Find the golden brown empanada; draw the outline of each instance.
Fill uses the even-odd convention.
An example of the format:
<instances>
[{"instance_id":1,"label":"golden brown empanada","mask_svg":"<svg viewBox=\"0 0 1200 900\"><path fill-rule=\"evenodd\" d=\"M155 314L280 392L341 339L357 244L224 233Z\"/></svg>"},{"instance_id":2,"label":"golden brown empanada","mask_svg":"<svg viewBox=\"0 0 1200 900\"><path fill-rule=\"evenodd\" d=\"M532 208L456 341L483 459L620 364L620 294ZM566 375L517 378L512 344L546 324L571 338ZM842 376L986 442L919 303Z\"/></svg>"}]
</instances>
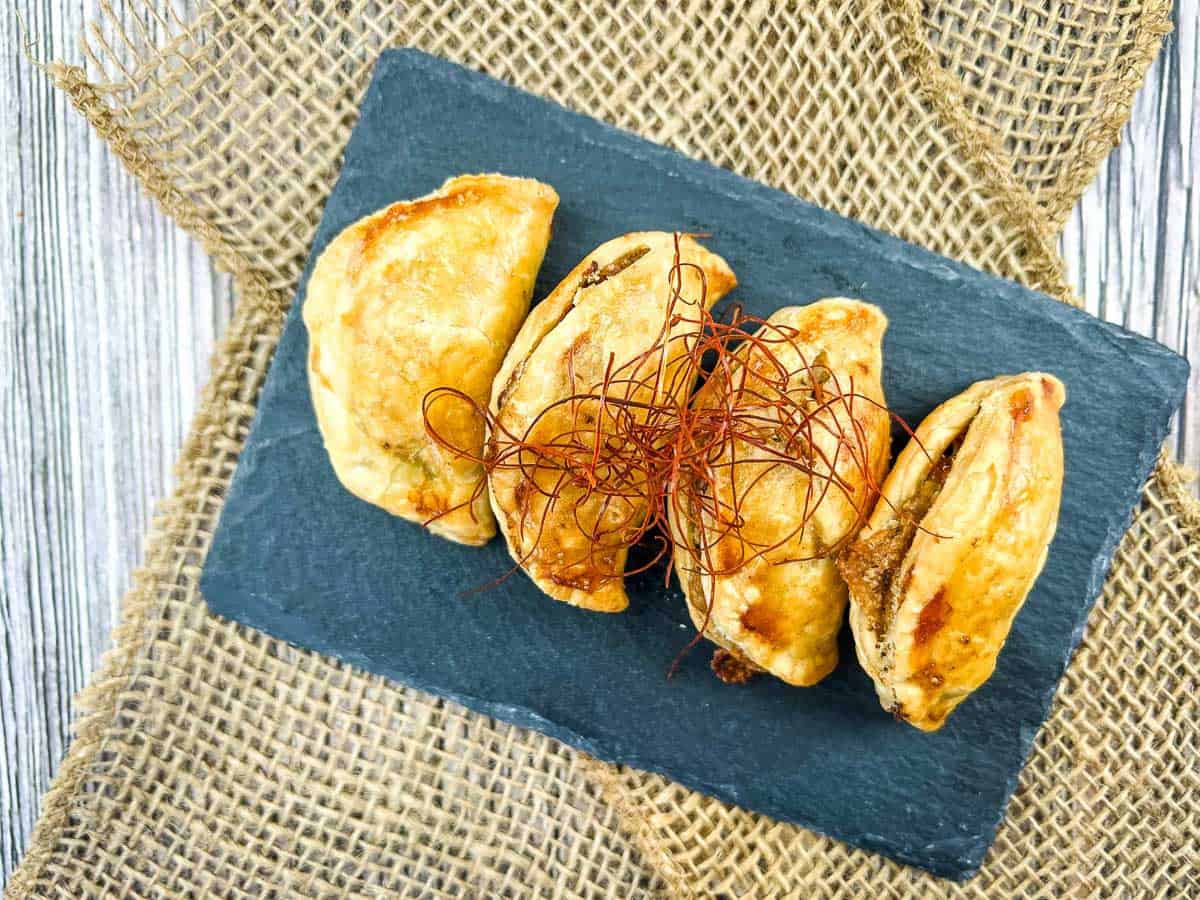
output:
<instances>
[{"instance_id":1,"label":"golden brown empanada","mask_svg":"<svg viewBox=\"0 0 1200 900\"><path fill-rule=\"evenodd\" d=\"M594 404L560 403L566 398L596 389L610 367L617 370L658 345L668 347L666 354L653 354L620 376L627 381L645 378L660 364L666 371L658 383L686 393L694 384L695 372L677 370L684 348L678 337L697 327L700 300L708 309L737 283L726 262L686 235L678 236L680 281L674 319L668 323L668 309L672 306L676 235L664 232L631 233L605 243L587 256L529 315L494 382L492 405L495 425L489 438L490 452L503 453L510 437L548 444L573 429L596 422ZM629 604L622 580L628 546L624 536L646 516L647 504L636 493L623 500L600 496L579 485L555 483L561 474L543 469L534 471L497 466L489 477L493 507L511 553L538 586L551 597L595 611L618 612ZM639 389L633 396L648 403L660 400Z\"/></svg>"},{"instance_id":2,"label":"golden brown empanada","mask_svg":"<svg viewBox=\"0 0 1200 900\"><path fill-rule=\"evenodd\" d=\"M468 458L448 452L427 435L423 409L425 393L442 386L457 388L485 406L495 373L527 313L535 279L547 245L558 197L552 188L533 180L494 175L455 177L427 197L391 205L346 228L329 245L313 268L302 313L310 337L309 379L316 416L335 472L348 491L399 516L426 524L435 533L464 544L483 544L495 534L495 523L480 484L482 466ZM465 403L442 403L430 408L430 423L442 438L481 457L484 423Z\"/></svg>"},{"instance_id":3,"label":"golden brown empanada","mask_svg":"<svg viewBox=\"0 0 1200 900\"><path fill-rule=\"evenodd\" d=\"M832 555L865 521L887 467L890 428L882 387L882 341L888 320L878 308L856 300L826 299L807 306L779 309L757 334L775 340L767 351L743 344L738 353L748 364L724 380L714 375L697 395L695 405L713 407L729 403L748 410L763 402L763 442L756 426L745 440L728 440L713 484L716 495L704 516L691 509L686 521L672 508L676 566L693 621L710 639L734 655L713 668L723 680L744 681L748 668L767 671L792 684L808 686L824 678L838 662L837 640L848 594ZM717 511L737 509L739 527L719 527ZM797 406L772 406L782 388L799 402ZM779 463L780 456L802 458L809 471ZM802 410L808 424L800 431L790 418ZM708 549L709 564L699 561L700 546ZM835 390L845 394L845 402L833 399ZM780 431L767 427L779 418Z\"/></svg>"},{"instance_id":4,"label":"golden brown empanada","mask_svg":"<svg viewBox=\"0 0 1200 900\"><path fill-rule=\"evenodd\" d=\"M839 567L850 586L852 625L859 661L874 681L883 707L922 730L939 729L950 712L990 676L1013 621L1042 568L1056 527L1063 474L1063 453L1058 412L1066 397L1063 385L1050 374L1030 373L982 381L937 408L924 420L896 462L869 523L842 556Z\"/></svg>"}]
</instances>

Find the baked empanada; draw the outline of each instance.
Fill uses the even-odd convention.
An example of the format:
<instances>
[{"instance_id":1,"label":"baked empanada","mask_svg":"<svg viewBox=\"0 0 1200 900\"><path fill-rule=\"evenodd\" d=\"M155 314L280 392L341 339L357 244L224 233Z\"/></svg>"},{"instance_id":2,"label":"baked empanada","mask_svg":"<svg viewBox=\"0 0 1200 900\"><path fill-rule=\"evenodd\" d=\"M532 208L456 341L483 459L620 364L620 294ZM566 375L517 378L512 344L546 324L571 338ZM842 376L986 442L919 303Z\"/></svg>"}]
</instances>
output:
<instances>
[{"instance_id":1,"label":"baked empanada","mask_svg":"<svg viewBox=\"0 0 1200 900\"><path fill-rule=\"evenodd\" d=\"M529 316L495 379L492 401L493 426L489 439L489 454L503 455L506 443L521 440L549 445L569 433L605 420L595 401L562 402L583 392L596 394L608 371L621 383L612 386L613 396L629 391L629 400L653 404L691 390L697 376L689 362L686 372L679 367L686 354L681 336L697 329L701 301L707 310L737 283L727 263L687 235L678 235L679 269L675 269L676 235L663 232L630 233L605 243L587 256ZM552 597L593 611L618 612L629 604L623 582L629 535L645 518L648 506L635 488L625 499L594 492L550 467L496 466L489 476L493 508L512 555L541 589ZM663 395L630 384L655 382Z\"/></svg>"},{"instance_id":2,"label":"baked empanada","mask_svg":"<svg viewBox=\"0 0 1200 900\"><path fill-rule=\"evenodd\" d=\"M832 557L866 520L887 466L890 427L882 387L882 341L888 320L878 308L856 300L826 299L807 306L779 309L757 333L766 346L744 342L735 354L746 363L724 378L718 369L694 398L696 406L738 408L750 428L745 439L726 440L704 503L705 512L672 510L676 567L694 623L734 658L719 653L713 669L724 681L743 681L751 670L765 670L791 684L808 686L824 678L838 662L837 640L847 601L847 589ZM778 405L781 394L792 400Z\"/></svg>"},{"instance_id":3,"label":"baked empanada","mask_svg":"<svg viewBox=\"0 0 1200 900\"><path fill-rule=\"evenodd\" d=\"M1015 617L1043 567L1056 527L1063 476L1063 452L1058 411L1066 398L1063 384L1049 374L1028 373L982 381L937 408L924 420L890 472L869 523L841 557L839 567L851 590L850 620L860 663L873 679L883 707L924 731L940 729L949 713L991 675Z\"/></svg>"},{"instance_id":4,"label":"baked empanada","mask_svg":"<svg viewBox=\"0 0 1200 900\"><path fill-rule=\"evenodd\" d=\"M450 445L470 451L476 460L449 452L428 437L422 399L435 387L457 388L485 406L496 371L527 313L535 281L549 238L558 197L553 189L534 180L492 175L454 177L429 196L389 206L347 227L327 247L313 269L302 313L311 338L307 369L315 412L333 468L348 491L401 517L428 524L431 531L457 542L479 546L495 535L495 523L481 484L484 423L466 403L442 403L430 408L430 424Z\"/></svg>"}]
</instances>

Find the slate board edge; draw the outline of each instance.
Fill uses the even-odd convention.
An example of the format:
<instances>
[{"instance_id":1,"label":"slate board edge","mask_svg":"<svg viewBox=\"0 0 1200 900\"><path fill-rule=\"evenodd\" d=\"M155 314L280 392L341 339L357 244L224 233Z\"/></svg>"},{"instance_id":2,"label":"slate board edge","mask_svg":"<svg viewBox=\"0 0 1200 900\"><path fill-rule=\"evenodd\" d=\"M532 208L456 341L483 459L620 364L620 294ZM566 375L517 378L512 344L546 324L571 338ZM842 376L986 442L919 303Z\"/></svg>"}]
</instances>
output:
<instances>
[{"instance_id":1,"label":"slate board edge","mask_svg":"<svg viewBox=\"0 0 1200 900\"><path fill-rule=\"evenodd\" d=\"M721 786L698 779L684 778L634 754L609 753L587 736L547 719L530 709L496 702L472 695L445 690L412 673L397 671L368 657L331 646L321 639L313 640L293 635L306 630L303 621L286 615L286 619L297 622L298 628L288 628L289 634L282 634L278 623L285 617L278 608L270 607L271 634L301 651L315 651L365 671L378 673L409 688L453 702L479 713L517 726L537 731L606 763L623 765L660 775L675 783L743 809L749 809L733 794ZM920 855L899 849L881 837L841 832L837 829L819 827L807 820L757 803L752 811L805 828L810 831L953 881L964 881L976 874L991 841L987 841L977 853L956 854L946 853ZM233 621L257 629L259 618L252 606L258 606L259 600L251 597ZM220 602L210 605L211 611L224 618L230 618Z\"/></svg>"},{"instance_id":2,"label":"slate board edge","mask_svg":"<svg viewBox=\"0 0 1200 900\"><path fill-rule=\"evenodd\" d=\"M626 156L666 166L686 181L757 207L773 218L788 220L790 207L798 205L812 211L821 229L844 240L868 239L885 259L950 284L977 272L973 268L801 200L707 162L690 157L490 77L412 48L399 48L382 53L362 104L374 103L381 79L399 67L433 71L437 77L491 100L502 101L509 91L553 108L568 119L580 140ZM682 779L634 756L621 755L619 760L602 752L589 739L525 709L439 690L415 676L392 674L397 680L520 726L534 728L603 759L661 773L677 782L735 804L739 801L715 787ZM931 864L932 855L915 856L861 834L847 835L819 829L798 818L761 809L765 813L950 878L963 879L975 873L999 826L1041 725L1023 731L1019 740L1024 762L1005 782L1006 797L986 842L977 854L959 855L945 866ZM1096 325L1113 342L1134 341L1166 360L1167 371L1153 372L1166 386L1173 380L1178 386L1173 406L1181 400L1188 363L1157 343L1100 320L1049 297L1059 319ZM1089 585L1091 597L1086 609L1089 614L1129 521L1139 493L1124 491L1128 512L1121 527L1109 534L1094 564ZM1085 631L1087 618L1085 613L1071 634L1071 647L1057 666L1054 681L1040 702L1043 722L1066 667ZM985 273L994 291L988 302L1009 299L1025 302L1034 291L990 273ZM308 277L317 256L329 239L323 220L304 270L289 319L298 319ZM1148 477L1167 429L1165 421L1156 431L1153 445L1140 455L1141 483ZM375 672L383 668L364 657L322 646L323 642L310 642L305 645ZM253 626L253 616L241 615L236 618ZM350 156L354 134L345 152ZM289 321L288 327L300 327L299 323ZM1172 366L1179 374L1170 378ZM742 190L730 190L731 182Z\"/></svg>"},{"instance_id":3,"label":"slate board edge","mask_svg":"<svg viewBox=\"0 0 1200 900\"><path fill-rule=\"evenodd\" d=\"M1030 293L1052 302L1057 317L1086 323L1091 328L1098 326L1118 341L1132 340L1177 365L1185 378L1190 368L1185 358L1158 342L1101 319L1050 296L996 274L980 270L897 237L701 159L690 156L497 79L414 48L395 48L384 51L376 65L371 87L396 63L410 63L412 68L434 70L439 77L455 82L472 92L500 103L505 93L513 92L553 108L572 121L580 139L619 154L649 160L675 168L688 182L710 190L715 185L726 198L737 201L750 200L777 219L790 219L788 206L801 206L812 212L827 234L844 235L846 240L853 240L855 235L869 239L890 262L922 271L947 284L983 274L1004 298L1024 303ZM739 185L745 194L728 189L729 182ZM640 153L623 142L636 143ZM597 140L587 132L597 132Z\"/></svg>"}]
</instances>

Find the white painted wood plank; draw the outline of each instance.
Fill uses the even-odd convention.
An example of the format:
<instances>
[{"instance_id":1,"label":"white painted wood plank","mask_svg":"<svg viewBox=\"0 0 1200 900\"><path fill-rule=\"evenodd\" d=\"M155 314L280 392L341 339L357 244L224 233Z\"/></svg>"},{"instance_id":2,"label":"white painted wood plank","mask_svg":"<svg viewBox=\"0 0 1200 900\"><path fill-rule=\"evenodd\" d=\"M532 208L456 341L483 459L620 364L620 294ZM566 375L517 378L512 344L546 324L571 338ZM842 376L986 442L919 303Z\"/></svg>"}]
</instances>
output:
<instances>
[{"instance_id":1,"label":"white painted wood plank","mask_svg":"<svg viewBox=\"0 0 1200 900\"><path fill-rule=\"evenodd\" d=\"M1178 458L1194 468L1200 467L1200 198L1195 180L1200 167L1200 115L1196 101L1198 61L1200 57L1200 1L1182 0L1176 11L1176 28L1150 71L1119 145L1102 168L1095 183L1083 195L1065 229L1061 246L1074 284L1093 313L1155 338L1189 358L1192 368L1188 397L1169 441Z\"/></svg>"},{"instance_id":2,"label":"white painted wood plank","mask_svg":"<svg viewBox=\"0 0 1200 900\"><path fill-rule=\"evenodd\" d=\"M9 296L0 307L0 881L6 881L26 845L44 792L66 749L73 694L84 685L107 641L131 571L139 561L154 502L168 491L175 457L208 369L208 356L232 309L229 279L215 276L203 251L162 217L63 97L20 56L17 23L11 14L0 19L6 73L0 80L0 130L5 145L0 170L0 282ZM21 10L44 58L78 58L74 40L84 22L99 12L94 0L79 5L50 0Z\"/></svg>"},{"instance_id":3,"label":"white painted wood plank","mask_svg":"<svg viewBox=\"0 0 1200 900\"><path fill-rule=\"evenodd\" d=\"M104 648L132 568L138 563L154 502L169 490L173 462L206 374L208 356L232 309L229 280L213 274L200 248L165 221L65 101L20 55L17 23L11 15L0 19L5 71L0 81L0 282L9 296L0 306L0 882L6 881L26 845L45 789L66 748L73 694L83 685ZM1200 465L1200 315L1197 304L1200 204L1192 187L1200 158L1200 125L1196 105L1199 0L1181 0L1176 34L1152 72L1121 145L1077 208L1063 237L1063 252L1090 309L1185 351L1194 363L1193 388L1173 440L1191 465ZM99 12L99 0L42 0L20 4L41 57L75 59L74 38Z\"/></svg>"}]
</instances>

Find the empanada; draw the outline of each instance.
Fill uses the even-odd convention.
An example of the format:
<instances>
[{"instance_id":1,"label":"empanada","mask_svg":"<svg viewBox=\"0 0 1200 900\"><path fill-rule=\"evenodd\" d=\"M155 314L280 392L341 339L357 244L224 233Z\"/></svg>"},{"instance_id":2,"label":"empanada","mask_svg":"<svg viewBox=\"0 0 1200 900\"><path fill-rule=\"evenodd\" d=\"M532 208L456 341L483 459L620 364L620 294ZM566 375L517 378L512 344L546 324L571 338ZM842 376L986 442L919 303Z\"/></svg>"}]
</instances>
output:
<instances>
[{"instance_id":1,"label":"empanada","mask_svg":"<svg viewBox=\"0 0 1200 900\"><path fill-rule=\"evenodd\" d=\"M685 348L681 336L697 330L701 303L706 310L733 287L737 280L728 265L689 236L678 235L679 267L675 268L676 234L644 231L615 238L593 251L533 310L517 337L495 380L492 399L494 425L489 440L489 453L504 454L504 443L517 439L549 444L575 429L592 427L600 414L594 401L564 403L564 398L598 390L608 371L618 373L613 396L632 390L631 399L650 404L676 398L692 389L696 373L679 369ZM643 521L648 505L636 489L626 498L603 496L549 468L495 467L489 479L494 510L513 557L544 592L557 599L594 611L622 611L629 604L623 583L629 533ZM629 384L655 381L663 395Z\"/></svg>"},{"instance_id":2,"label":"empanada","mask_svg":"<svg viewBox=\"0 0 1200 900\"><path fill-rule=\"evenodd\" d=\"M1058 414L1066 393L1059 379L1039 372L983 380L937 408L924 420L890 472L869 523L841 557L839 566L851 589L850 619L860 663L873 679L883 707L926 732L940 728L951 711L990 677L1013 621L1043 567L1056 527L1063 476L1063 451Z\"/></svg>"},{"instance_id":3,"label":"empanada","mask_svg":"<svg viewBox=\"0 0 1200 900\"><path fill-rule=\"evenodd\" d=\"M726 440L704 505L706 512L672 510L676 566L693 621L709 638L735 656L732 660L719 654L713 670L724 680L744 680L750 670L765 670L792 684L810 686L825 677L838 662L837 638L847 602L847 587L836 570L833 555L866 520L887 466L890 427L882 387L882 341L888 320L878 308L856 300L826 299L807 306L778 309L757 334L770 343L762 347L745 342L736 353L746 364L722 379L719 368L698 393L694 404L713 408L729 404L752 427L743 439ZM785 394L795 403L776 403ZM797 466L779 462L795 458Z\"/></svg>"},{"instance_id":4,"label":"empanada","mask_svg":"<svg viewBox=\"0 0 1200 900\"><path fill-rule=\"evenodd\" d=\"M549 239L558 197L553 189L534 180L494 175L454 177L429 196L389 206L347 227L327 247L312 270L302 314L309 332L309 381L317 419L334 471L348 491L401 517L428 524L431 531L460 543L480 545L495 535L495 523L481 484L484 422L466 403L439 403L430 409L430 425L448 442L473 454L451 454L427 435L422 402L428 391L444 386L460 389L484 407L496 372L527 313L535 279Z\"/></svg>"}]
</instances>

